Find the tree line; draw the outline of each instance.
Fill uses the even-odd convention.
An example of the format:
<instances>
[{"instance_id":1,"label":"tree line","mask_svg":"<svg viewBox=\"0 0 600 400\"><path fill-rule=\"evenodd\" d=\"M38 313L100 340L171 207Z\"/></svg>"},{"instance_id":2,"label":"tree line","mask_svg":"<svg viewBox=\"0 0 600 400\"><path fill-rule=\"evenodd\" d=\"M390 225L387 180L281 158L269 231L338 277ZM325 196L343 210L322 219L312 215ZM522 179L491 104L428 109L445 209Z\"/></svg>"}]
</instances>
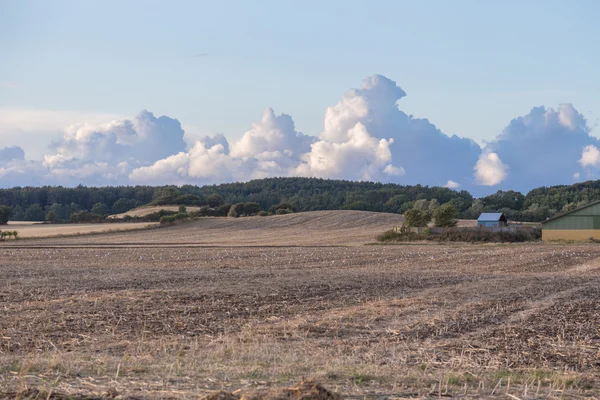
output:
<instances>
[{"instance_id":1,"label":"tree line","mask_svg":"<svg viewBox=\"0 0 600 400\"><path fill-rule=\"evenodd\" d=\"M17 187L0 190L0 206L10 207L10 220L63 222L71 220L73 215L85 213L102 216L123 213L142 205L182 204L216 209L225 205L244 203L257 203L261 210L267 211L274 206L285 203L298 212L318 210L336 210L340 209L400 213L413 209L434 209L438 206L448 204L455 208L457 218L474 219L482 212L504 212L509 219L519 221L541 221L560 212L568 211L600 198L600 181L591 181L570 185L537 188L525 194L515 191L500 191L485 197L475 198L465 190L458 191L447 188L418 185L404 185L311 178L268 178L241 183L201 186L185 185L180 187L164 186L75 187L71 188L56 186L32 187Z\"/></svg>"}]
</instances>

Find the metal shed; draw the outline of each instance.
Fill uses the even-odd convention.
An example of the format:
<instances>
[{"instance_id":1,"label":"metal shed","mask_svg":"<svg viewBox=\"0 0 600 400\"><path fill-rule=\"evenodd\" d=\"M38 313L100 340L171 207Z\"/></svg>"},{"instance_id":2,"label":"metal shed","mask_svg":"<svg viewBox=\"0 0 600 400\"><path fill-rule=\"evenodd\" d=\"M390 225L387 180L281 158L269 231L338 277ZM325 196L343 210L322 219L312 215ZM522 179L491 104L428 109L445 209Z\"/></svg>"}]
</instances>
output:
<instances>
[{"instance_id":1,"label":"metal shed","mask_svg":"<svg viewBox=\"0 0 600 400\"><path fill-rule=\"evenodd\" d=\"M487 227L494 228L503 227L508 225L508 221L503 213L482 213L479 217L477 221L478 227Z\"/></svg>"},{"instance_id":2,"label":"metal shed","mask_svg":"<svg viewBox=\"0 0 600 400\"><path fill-rule=\"evenodd\" d=\"M596 201L584 206L563 214L554 217L542 222L542 240L587 240L591 238L600 239L600 201Z\"/></svg>"}]
</instances>

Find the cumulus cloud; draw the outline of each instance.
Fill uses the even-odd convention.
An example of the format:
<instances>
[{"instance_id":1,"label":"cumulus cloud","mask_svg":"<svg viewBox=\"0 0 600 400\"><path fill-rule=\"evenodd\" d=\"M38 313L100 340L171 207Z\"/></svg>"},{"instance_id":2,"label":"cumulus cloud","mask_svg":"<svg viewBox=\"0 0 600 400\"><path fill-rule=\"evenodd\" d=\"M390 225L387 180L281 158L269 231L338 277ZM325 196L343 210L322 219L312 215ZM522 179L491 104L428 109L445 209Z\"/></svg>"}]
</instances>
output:
<instances>
[{"instance_id":1,"label":"cumulus cloud","mask_svg":"<svg viewBox=\"0 0 600 400\"><path fill-rule=\"evenodd\" d=\"M389 146L393 143L393 139L378 139L370 135L365 126L358 122L354 127L345 132L346 138L341 142L331 142L324 140L319 141L313 144L310 152L304 156L304 162L297 167L296 171L298 175L331 178L369 180L381 181L388 177L402 176L405 169L396 167L391 164L392 156Z\"/></svg>"},{"instance_id":2,"label":"cumulus cloud","mask_svg":"<svg viewBox=\"0 0 600 400\"><path fill-rule=\"evenodd\" d=\"M472 168L480 152L480 147L472 140L444 134L426 119L415 118L401 111L396 103L407 95L395 82L381 75L375 75L365 79L359 89L352 89L343 96L340 102L326 110L323 131L320 136L320 141L313 144L311 151L304 158L305 163L298 167L297 172L302 175L355 179L383 180L404 183L420 183L442 185L452 178L459 177L463 180L472 180L471 175Z\"/></svg>"},{"instance_id":3,"label":"cumulus cloud","mask_svg":"<svg viewBox=\"0 0 600 400\"><path fill-rule=\"evenodd\" d=\"M249 180L271 176L290 176L300 161L300 157L309 150L314 138L296 131L292 118L285 114L276 115L273 109L267 108L263 113L260 120L254 123L249 131L245 132L239 141L230 144L223 135L207 136L197 141L190 151L179 153L156 162L150 166L137 168L128 176L132 182L152 184L165 183L189 183L202 184Z\"/></svg>"},{"instance_id":4,"label":"cumulus cloud","mask_svg":"<svg viewBox=\"0 0 600 400\"><path fill-rule=\"evenodd\" d=\"M411 184L420 183L424 184L443 185L449 180L458 178L463 181L472 181L472 166L477 161L481 148L472 140L444 134L434 125L426 119L416 118L401 111L396 103L407 95L395 82L381 75L375 75L365 79L359 89L352 89L344 95L339 103L327 109L325 117L324 130L319 139L327 142L340 143L351 141L353 130L358 124L362 125L368 134L377 140L386 140L391 157L387 160L388 152L380 150L378 154L384 156L375 163L380 167L380 174L371 174L372 178ZM385 169L394 171L393 177L386 177Z\"/></svg>"},{"instance_id":5,"label":"cumulus cloud","mask_svg":"<svg viewBox=\"0 0 600 400\"><path fill-rule=\"evenodd\" d=\"M475 171L476 183L487 186L493 186L498 184L505 180L507 173L507 166L502 162L497 153L489 152L481 155L474 168L476 172Z\"/></svg>"},{"instance_id":6,"label":"cumulus cloud","mask_svg":"<svg viewBox=\"0 0 600 400\"><path fill-rule=\"evenodd\" d=\"M595 176L594 167L600 167L599 140L592 135L585 119L571 104L562 104L555 108L535 107L526 115L513 119L507 127L491 142L486 146L482 155L475 167L475 176L479 183L500 188L526 191L535 187L571 183L576 173L589 178ZM508 169L502 168L504 164Z\"/></svg>"},{"instance_id":7,"label":"cumulus cloud","mask_svg":"<svg viewBox=\"0 0 600 400\"><path fill-rule=\"evenodd\" d=\"M144 110L132 119L121 119L98 125L86 124L69 126L65 129L64 136L51 144L52 153L44 157L43 165L49 169L48 175L55 181L68 184L76 181L95 184L113 184L126 183L128 174L136 167L147 165L185 150L184 133L178 120L163 116L157 118L150 112Z\"/></svg>"}]
</instances>

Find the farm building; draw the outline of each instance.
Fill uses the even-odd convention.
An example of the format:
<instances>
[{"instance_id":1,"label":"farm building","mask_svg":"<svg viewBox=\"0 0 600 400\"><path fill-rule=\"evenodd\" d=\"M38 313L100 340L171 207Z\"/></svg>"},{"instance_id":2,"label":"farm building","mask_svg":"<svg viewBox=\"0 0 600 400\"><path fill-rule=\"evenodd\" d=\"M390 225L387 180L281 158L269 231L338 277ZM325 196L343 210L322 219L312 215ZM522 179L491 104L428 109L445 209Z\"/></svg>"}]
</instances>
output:
<instances>
[{"instance_id":1,"label":"farm building","mask_svg":"<svg viewBox=\"0 0 600 400\"><path fill-rule=\"evenodd\" d=\"M478 227L484 227L495 228L504 227L508 225L508 221L503 213L482 213L479 217L477 221Z\"/></svg>"},{"instance_id":2,"label":"farm building","mask_svg":"<svg viewBox=\"0 0 600 400\"><path fill-rule=\"evenodd\" d=\"M542 222L542 240L587 240L591 238L600 239L600 201L596 201L574 210L546 220Z\"/></svg>"}]
</instances>

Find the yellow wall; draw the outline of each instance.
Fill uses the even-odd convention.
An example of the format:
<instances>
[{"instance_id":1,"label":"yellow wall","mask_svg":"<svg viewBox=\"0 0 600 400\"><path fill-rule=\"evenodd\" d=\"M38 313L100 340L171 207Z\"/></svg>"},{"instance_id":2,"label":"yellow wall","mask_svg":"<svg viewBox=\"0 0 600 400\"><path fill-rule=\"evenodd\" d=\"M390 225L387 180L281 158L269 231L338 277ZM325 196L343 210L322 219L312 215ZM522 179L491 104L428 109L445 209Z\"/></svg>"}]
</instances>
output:
<instances>
[{"instance_id":1,"label":"yellow wall","mask_svg":"<svg viewBox=\"0 0 600 400\"><path fill-rule=\"evenodd\" d=\"M550 241L555 240L566 240L585 241L591 238L600 240L600 229L588 230L554 230L542 229L542 240Z\"/></svg>"}]
</instances>

